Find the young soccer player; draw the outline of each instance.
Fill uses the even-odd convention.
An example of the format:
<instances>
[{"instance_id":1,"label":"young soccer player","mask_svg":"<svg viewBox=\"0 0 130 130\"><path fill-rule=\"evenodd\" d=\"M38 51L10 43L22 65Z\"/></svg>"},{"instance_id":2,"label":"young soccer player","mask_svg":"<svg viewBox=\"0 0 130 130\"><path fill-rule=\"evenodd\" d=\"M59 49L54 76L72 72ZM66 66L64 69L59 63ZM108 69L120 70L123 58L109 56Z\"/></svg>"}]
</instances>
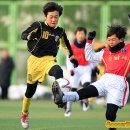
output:
<instances>
[{"instance_id":1,"label":"young soccer player","mask_svg":"<svg viewBox=\"0 0 130 130\"><path fill-rule=\"evenodd\" d=\"M67 92L63 94L63 93L58 86L58 82L54 82L52 90L55 98L55 103L60 107L64 106L67 101L76 101L91 97L103 96L105 97L106 105L106 120L114 121L116 120L116 116L118 109L124 107L127 101L129 93L129 86L127 81L126 80L127 75L130 71L130 44L125 45L124 41L126 33L126 28L122 26L118 25L113 25L108 27L107 36L107 40L108 48L106 48L97 53L93 51L92 46L92 42L96 34L96 32L94 31L89 33L85 51L86 59L93 62L98 61L103 63L104 65L105 70L105 74L97 81L89 85L89 86L79 90L76 92ZM116 130L116 128L111 128L108 130Z\"/></svg>"},{"instance_id":2,"label":"young soccer player","mask_svg":"<svg viewBox=\"0 0 130 130\"><path fill-rule=\"evenodd\" d=\"M62 14L62 12L63 8L61 6L54 2L48 2L43 8L43 12L45 17L45 21L43 22L35 22L24 31L21 36L23 40L27 40L28 49L31 53L32 55L28 58L27 65L27 87L24 98L23 99L22 110L21 123L24 129L25 128L29 128L29 123L28 118L29 108L31 101L32 97L34 94L36 90L38 82L43 82L46 75L54 76L56 80L61 86L62 87L68 84L68 80L64 79L63 76L63 72L61 68L57 63L56 61L56 57L59 47L60 44L64 47L69 56L70 62L72 62L75 68L79 65L76 59L74 58L72 50L64 29L60 27L57 26L59 18Z\"/></svg>"},{"instance_id":3,"label":"young soccer player","mask_svg":"<svg viewBox=\"0 0 130 130\"><path fill-rule=\"evenodd\" d=\"M75 37L74 41L71 45L71 47L73 51L75 57L78 61L78 65L79 64L77 68L74 68L72 64L68 58L67 59L67 69L70 73L70 77L71 91L77 91L80 83L81 83L82 88L83 87L87 87L91 82L91 78L92 70L95 66L96 68L96 63L95 65L91 63L91 65L85 58L85 53L86 37L87 32L86 28L82 27L77 27L75 31ZM72 102L67 102L66 108L65 111L64 116L67 117L71 116L72 106ZM83 111L88 111L86 110L90 107L89 106L87 99L85 99L81 101L81 103Z\"/></svg>"}]
</instances>

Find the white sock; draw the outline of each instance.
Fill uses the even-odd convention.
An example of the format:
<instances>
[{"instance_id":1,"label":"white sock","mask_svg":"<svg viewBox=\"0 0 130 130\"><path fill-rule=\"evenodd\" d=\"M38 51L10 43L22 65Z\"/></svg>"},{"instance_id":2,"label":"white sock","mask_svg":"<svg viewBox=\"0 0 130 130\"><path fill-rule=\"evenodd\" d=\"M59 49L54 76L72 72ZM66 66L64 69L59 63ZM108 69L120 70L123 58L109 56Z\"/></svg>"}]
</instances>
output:
<instances>
[{"instance_id":1,"label":"white sock","mask_svg":"<svg viewBox=\"0 0 130 130\"><path fill-rule=\"evenodd\" d=\"M79 96L77 92L64 92L64 96L63 96L62 100L64 103L70 101L74 101L72 102L77 101L79 100Z\"/></svg>"}]
</instances>

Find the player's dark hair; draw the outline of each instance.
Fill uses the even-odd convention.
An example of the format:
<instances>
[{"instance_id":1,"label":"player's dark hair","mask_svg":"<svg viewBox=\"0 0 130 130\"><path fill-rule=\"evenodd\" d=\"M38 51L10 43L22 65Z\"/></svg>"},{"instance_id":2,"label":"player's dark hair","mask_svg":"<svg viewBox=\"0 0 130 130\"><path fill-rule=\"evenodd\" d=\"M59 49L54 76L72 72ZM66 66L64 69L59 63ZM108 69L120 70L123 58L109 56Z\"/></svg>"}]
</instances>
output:
<instances>
[{"instance_id":1,"label":"player's dark hair","mask_svg":"<svg viewBox=\"0 0 130 130\"><path fill-rule=\"evenodd\" d=\"M125 38L126 34L127 34L127 30L126 27L119 25L110 25L112 26L108 26L107 37L111 36L115 34L119 39L124 38Z\"/></svg>"},{"instance_id":2,"label":"player's dark hair","mask_svg":"<svg viewBox=\"0 0 130 130\"><path fill-rule=\"evenodd\" d=\"M48 13L48 12L57 11L59 12L59 16L63 15L62 14L63 9L62 6L57 4L58 3L52 2L48 2L48 4L47 2L43 8L43 12L46 17Z\"/></svg>"},{"instance_id":3,"label":"player's dark hair","mask_svg":"<svg viewBox=\"0 0 130 130\"><path fill-rule=\"evenodd\" d=\"M78 31L84 31L84 32L86 36L87 32L86 28L82 27L77 27L75 31L75 35Z\"/></svg>"}]
</instances>

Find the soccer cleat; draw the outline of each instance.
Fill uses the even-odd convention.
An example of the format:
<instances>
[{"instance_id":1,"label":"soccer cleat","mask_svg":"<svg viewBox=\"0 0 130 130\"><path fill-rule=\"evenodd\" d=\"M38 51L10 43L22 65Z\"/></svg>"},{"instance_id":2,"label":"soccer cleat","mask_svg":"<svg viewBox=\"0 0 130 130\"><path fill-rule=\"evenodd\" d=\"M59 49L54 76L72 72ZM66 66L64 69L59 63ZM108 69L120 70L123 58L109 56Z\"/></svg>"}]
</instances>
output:
<instances>
[{"instance_id":1,"label":"soccer cleat","mask_svg":"<svg viewBox=\"0 0 130 130\"><path fill-rule=\"evenodd\" d=\"M71 111L70 110L66 110L64 114L65 117L70 117L71 115Z\"/></svg>"},{"instance_id":2,"label":"soccer cleat","mask_svg":"<svg viewBox=\"0 0 130 130\"><path fill-rule=\"evenodd\" d=\"M84 103L82 105L82 109L83 111L87 111L90 107L88 104Z\"/></svg>"},{"instance_id":3,"label":"soccer cleat","mask_svg":"<svg viewBox=\"0 0 130 130\"><path fill-rule=\"evenodd\" d=\"M30 128L29 127L29 123L28 114L23 114L22 112L21 119L21 124L24 129Z\"/></svg>"},{"instance_id":4,"label":"soccer cleat","mask_svg":"<svg viewBox=\"0 0 130 130\"><path fill-rule=\"evenodd\" d=\"M66 104L67 103L63 103L62 99L63 95L63 92L61 90L59 85L57 81L54 81L52 87L52 91L54 96L54 100L55 104L57 104L59 108L64 108Z\"/></svg>"}]
</instances>

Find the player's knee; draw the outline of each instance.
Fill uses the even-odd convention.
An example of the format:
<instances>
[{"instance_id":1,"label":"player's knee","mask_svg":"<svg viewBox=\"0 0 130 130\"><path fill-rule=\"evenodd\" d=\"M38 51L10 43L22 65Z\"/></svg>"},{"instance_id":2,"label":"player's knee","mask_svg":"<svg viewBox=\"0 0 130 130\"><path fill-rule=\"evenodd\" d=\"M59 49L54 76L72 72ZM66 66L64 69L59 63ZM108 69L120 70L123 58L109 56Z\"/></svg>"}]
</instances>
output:
<instances>
[{"instance_id":1,"label":"player's knee","mask_svg":"<svg viewBox=\"0 0 130 130\"><path fill-rule=\"evenodd\" d=\"M27 84L27 88L25 94L26 97L28 98L32 98L32 97L36 91L37 86L37 82L33 84Z\"/></svg>"},{"instance_id":2,"label":"player's knee","mask_svg":"<svg viewBox=\"0 0 130 130\"><path fill-rule=\"evenodd\" d=\"M86 86L90 85L90 82L86 82L83 84L83 88L88 87Z\"/></svg>"},{"instance_id":3,"label":"player's knee","mask_svg":"<svg viewBox=\"0 0 130 130\"><path fill-rule=\"evenodd\" d=\"M115 121L116 117L116 114L108 112L106 112L106 119L111 121Z\"/></svg>"},{"instance_id":4,"label":"player's knee","mask_svg":"<svg viewBox=\"0 0 130 130\"><path fill-rule=\"evenodd\" d=\"M54 76L56 80L57 79L64 77L63 76L63 71L59 65L54 65L56 66L53 66L49 72L50 77L51 76Z\"/></svg>"},{"instance_id":5,"label":"player's knee","mask_svg":"<svg viewBox=\"0 0 130 130\"><path fill-rule=\"evenodd\" d=\"M76 89L78 88L72 88L71 91L73 91L73 92L78 90Z\"/></svg>"},{"instance_id":6,"label":"player's knee","mask_svg":"<svg viewBox=\"0 0 130 130\"><path fill-rule=\"evenodd\" d=\"M63 75L63 71L60 66L56 66L55 69L55 73L59 75ZM61 78L61 77L60 76L60 78Z\"/></svg>"}]
</instances>

